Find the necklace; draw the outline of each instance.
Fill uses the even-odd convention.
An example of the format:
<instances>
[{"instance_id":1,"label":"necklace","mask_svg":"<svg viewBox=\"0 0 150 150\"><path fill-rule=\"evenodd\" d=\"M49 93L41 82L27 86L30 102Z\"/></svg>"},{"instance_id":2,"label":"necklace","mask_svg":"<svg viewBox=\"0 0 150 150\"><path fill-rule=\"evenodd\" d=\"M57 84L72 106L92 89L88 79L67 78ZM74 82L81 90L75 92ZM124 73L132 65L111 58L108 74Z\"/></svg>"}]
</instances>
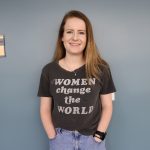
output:
<instances>
[{"instance_id":1,"label":"necklace","mask_svg":"<svg viewBox=\"0 0 150 150\"><path fill-rule=\"evenodd\" d=\"M74 73L75 77L77 74L77 70L75 70L71 69L67 63L65 61L65 64L68 71L69 69L69 71Z\"/></svg>"},{"instance_id":2,"label":"necklace","mask_svg":"<svg viewBox=\"0 0 150 150\"><path fill-rule=\"evenodd\" d=\"M77 72L73 71L75 76L77 75Z\"/></svg>"},{"instance_id":3,"label":"necklace","mask_svg":"<svg viewBox=\"0 0 150 150\"><path fill-rule=\"evenodd\" d=\"M64 63L68 71L69 70L71 72L73 72L76 77L78 70L79 69L74 69L74 70L67 64L65 60L64 59Z\"/></svg>"}]
</instances>

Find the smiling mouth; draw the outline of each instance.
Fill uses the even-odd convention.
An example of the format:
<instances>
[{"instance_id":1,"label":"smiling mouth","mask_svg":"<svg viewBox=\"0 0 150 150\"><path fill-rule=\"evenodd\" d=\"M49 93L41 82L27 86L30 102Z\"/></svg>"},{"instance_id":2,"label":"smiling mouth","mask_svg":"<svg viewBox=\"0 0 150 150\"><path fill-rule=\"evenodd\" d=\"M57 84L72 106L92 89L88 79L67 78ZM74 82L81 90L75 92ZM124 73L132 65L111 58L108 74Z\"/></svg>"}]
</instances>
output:
<instances>
[{"instance_id":1,"label":"smiling mouth","mask_svg":"<svg viewBox=\"0 0 150 150\"><path fill-rule=\"evenodd\" d=\"M79 46L81 44L77 43L68 43L72 46Z\"/></svg>"}]
</instances>

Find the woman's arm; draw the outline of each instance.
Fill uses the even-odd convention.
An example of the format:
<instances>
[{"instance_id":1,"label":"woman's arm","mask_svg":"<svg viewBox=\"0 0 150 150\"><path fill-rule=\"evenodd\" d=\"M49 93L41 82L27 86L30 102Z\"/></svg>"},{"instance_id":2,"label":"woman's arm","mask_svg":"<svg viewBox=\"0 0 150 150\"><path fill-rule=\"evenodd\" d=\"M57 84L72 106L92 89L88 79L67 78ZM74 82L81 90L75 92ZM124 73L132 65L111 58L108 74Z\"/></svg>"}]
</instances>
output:
<instances>
[{"instance_id":1,"label":"woman's arm","mask_svg":"<svg viewBox=\"0 0 150 150\"><path fill-rule=\"evenodd\" d=\"M56 133L52 120L51 111L52 113L52 98L48 97L41 97L40 100L40 114L41 120L47 135L49 139L51 139L55 138L56 134Z\"/></svg>"},{"instance_id":2,"label":"woman's arm","mask_svg":"<svg viewBox=\"0 0 150 150\"><path fill-rule=\"evenodd\" d=\"M97 130L102 132L106 132L107 129L109 125L112 115L113 108L112 99L112 93L108 94L102 95L100 97L102 108L102 112L100 120L98 126ZM99 142L101 141L101 140L95 137L95 140Z\"/></svg>"}]
</instances>

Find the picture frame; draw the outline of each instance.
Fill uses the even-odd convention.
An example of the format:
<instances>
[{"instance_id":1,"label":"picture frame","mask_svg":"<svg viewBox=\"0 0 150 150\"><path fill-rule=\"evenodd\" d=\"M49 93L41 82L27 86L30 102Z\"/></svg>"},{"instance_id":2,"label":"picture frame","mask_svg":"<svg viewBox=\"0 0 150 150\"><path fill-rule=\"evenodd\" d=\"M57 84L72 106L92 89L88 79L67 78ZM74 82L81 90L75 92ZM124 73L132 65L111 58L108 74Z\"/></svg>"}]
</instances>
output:
<instances>
[{"instance_id":1,"label":"picture frame","mask_svg":"<svg viewBox=\"0 0 150 150\"><path fill-rule=\"evenodd\" d=\"M0 59L2 57L6 57L5 44L5 36L2 34L0 34Z\"/></svg>"}]
</instances>

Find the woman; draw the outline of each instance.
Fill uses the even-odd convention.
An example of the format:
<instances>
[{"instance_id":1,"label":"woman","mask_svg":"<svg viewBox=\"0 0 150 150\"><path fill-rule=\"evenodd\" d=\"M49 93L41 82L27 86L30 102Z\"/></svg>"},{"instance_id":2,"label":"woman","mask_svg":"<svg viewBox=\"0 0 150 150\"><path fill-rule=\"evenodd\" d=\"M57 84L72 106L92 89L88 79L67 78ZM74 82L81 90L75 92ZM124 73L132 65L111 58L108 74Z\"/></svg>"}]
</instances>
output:
<instances>
[{"instance_id":1,"label":"woman","mask_svg":"<svg viewBox=\"0 0 150 150\"><path fill-rule=\"evenodd\" d=\"M89 20L82 12L73 10L68 12L64 17L60 26L56 48L54 56L53 61L48 64L43 68L41 76L39 89L38 94L41 100L40 107L40 113L42 122L45 130L49 139L50 146L50 150L105 150L105 137L107 129L111 119L112 113L112 93L115 92L115 87L113 82L108 64L102 59L96 47L94 40L92 28L91 24Z\"/></svg>"}]
</instances>

